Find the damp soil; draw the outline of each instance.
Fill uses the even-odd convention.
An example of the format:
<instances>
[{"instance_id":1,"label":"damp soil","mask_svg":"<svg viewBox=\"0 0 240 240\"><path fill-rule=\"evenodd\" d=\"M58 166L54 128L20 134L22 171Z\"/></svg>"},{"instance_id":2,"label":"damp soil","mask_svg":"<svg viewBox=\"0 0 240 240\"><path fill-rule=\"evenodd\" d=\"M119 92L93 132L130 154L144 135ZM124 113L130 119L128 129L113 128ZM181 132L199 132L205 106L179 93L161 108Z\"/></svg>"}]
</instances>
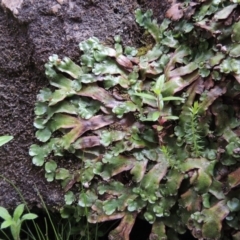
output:
<instances>
[{"instance_id":1,"label":"damp soil","mask_svg":"<svg viewBox=\"0 0 240 240\"><path fill-rule=\"evenodd\" d=\"M0 149L0 175L10 180L19 190L26 201L29 205L41 207L41 202L38 196L39 192L49 208L59 208L63 203L63 192L59 183L49 183L44 179L44 169L32 165L28 151L30 145L36 142L34 134L35 130L33 126L34 112L34 106L37 93L44 87L48 86L48 82L44 74L44 65L50 55L57 54L61 57L68 56L77 63L80 55L78 43L92 36L98 37L102 42L112 45L114 35L121 35L124 45L139 46L142 32L135 22L134 12L137 8L152 9L156 19L161 23L168 6L167 1L151 0L123 0L119 1L113 0L58 0L54 1L44 0L33 1L29 0L24 0L22 5L18 10L18 15L5 7L0 7L0 123L0 135L10 134L15 138ZM14 208L22 201L15 189L0 176L0 205L9 208Z\"/></svg>"}]
</instances>

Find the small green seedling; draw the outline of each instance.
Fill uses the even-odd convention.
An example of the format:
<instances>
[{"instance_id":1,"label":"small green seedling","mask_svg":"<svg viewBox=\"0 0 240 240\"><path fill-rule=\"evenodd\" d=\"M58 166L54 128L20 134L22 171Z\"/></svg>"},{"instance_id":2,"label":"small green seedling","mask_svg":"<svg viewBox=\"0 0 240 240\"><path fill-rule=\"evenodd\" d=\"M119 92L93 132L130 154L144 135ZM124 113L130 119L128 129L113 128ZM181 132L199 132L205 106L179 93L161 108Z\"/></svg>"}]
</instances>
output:
<instances>
[{"instance_id":1,"label":"small green seedling","mask_svg":"<svg viewBox=\"0 0 240 240\"><path fill-rule=\"evenodd\" d=\"M11 233L13 237L14 240L20 240L20 236L21 226L24 220L32 220L37 218L39 216L35 215L37 214L29 213L22 215L24 210L24 204L21 204L17 206L13 214L13 218L9 213L8 210L3 207L0 207L0 217L5 220L2 223L0 228L3 229L10 227Z\"/></svg>"},{"instance_id":2,"label":"small green seedling","mask_svg":"<svg viewBox=\"0 0 240 240\"><path fill-rule=\"evenodd\" d=\"M184 102L184 98L173 96L171 96L163 97L162 92L164 85L165 81L165 77L163 73L156 81L156 82L152 88L150 93L140 92L136 92L132 94L134 95L142 98L145 103L149 101L155 101L157 104L157 109L154 113L150 114L149 114L147 118L141 118L142 121L157 121L161 115L161 113L164 109L164 102L175 101L179 101ZM166 119L171 120L176 120L179 118L176 116L168 115L163 117Z\"/></svg>"}]
</instances>

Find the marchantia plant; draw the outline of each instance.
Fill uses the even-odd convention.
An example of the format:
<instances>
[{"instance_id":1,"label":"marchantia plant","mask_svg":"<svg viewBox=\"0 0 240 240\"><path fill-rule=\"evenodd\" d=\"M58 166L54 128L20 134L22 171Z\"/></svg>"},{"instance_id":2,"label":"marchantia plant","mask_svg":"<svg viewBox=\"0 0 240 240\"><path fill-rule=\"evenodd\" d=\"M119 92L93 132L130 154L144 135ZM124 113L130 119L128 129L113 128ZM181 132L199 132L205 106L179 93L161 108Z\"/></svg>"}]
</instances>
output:
<instances>
[{"instance_id":1,"label":"marchantia plant","mask_svg":"<svg viewBox=\"0 0 240 240\"><path fill-rule=\"evenodd\" d=\"M42 89L37 98L34 126L37 128L36 137L43 144L31 146L30 151L34 164L45 168L46 181L61 180L66 193L65 197L66 205L61 211L63 217L74 215L77 219L86 214L89 222L94 223L117 219L121 219L119 226L109 234L109 239L128 239L136 217L143 217L153 225L149 239L172 240L178 239L178 234L183 234L188 228L196 239L240 239L240 138L240 110L239 105L240 83L240 10L239 1L211 0L213 1L187 1L175 4L167 11L166 18L161 25L151 19L151 12L136 11L136 22L154 38L154 47L142 55L133 47L122 47L120 38L116 36L114 48L103 45L95 36L79 44L82 53L79 66L66 57L62 60L56 55L51 56L46 66L46 74L52 87ZM79 161L79 168L71 169L71 163L64 159L65 154L73 154Z\"/></svg>"}]
</instances>

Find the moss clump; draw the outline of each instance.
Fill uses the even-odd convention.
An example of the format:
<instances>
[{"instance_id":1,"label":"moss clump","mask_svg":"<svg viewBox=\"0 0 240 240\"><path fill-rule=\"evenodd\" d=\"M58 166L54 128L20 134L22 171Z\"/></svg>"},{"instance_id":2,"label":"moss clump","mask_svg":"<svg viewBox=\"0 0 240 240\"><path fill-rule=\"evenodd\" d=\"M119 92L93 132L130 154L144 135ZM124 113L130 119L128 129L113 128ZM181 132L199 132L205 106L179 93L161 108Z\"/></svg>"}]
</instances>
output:
<instances>
[{"instance_id":1,"label":"moss clump","mask_svg":"<svg viewBox=\"0 0 240 240\"><path fill-rule=\"evenodd\" d=\"M80 43L80 50L83 52L79 66L66 57L62 60L56 55L51 56L46 66L46 74L54 90L46 88L40 91L35 109L36 118L34 124L37 129L36 136L43 143L39 145L31 145L30 153L36 166L45 166L47 181L61 180L66 193L65 199L68 205L62 209L62 216L67 217L74 212L70 210L76 208L78 218L87 214L88 221L94 223L117 219L122 219L120 226L109 235L127 239L136 217L141 216L154 225L149 239L178 239L178 234L183 234L188 228L197 239L222 239L232 236L236 239L239 234L239 213L240 205L238 200L240 143L239 136L239 113L240 67L239 34L240 26L238 21L239 5L228 1L212 1L197 3L184 2L175 4L167 13L168 18L159 25L151 18L151 12L136 11L136 21L151 34L155 42L154 46L143 55L139 55L134 47L123 48L120 39L116 38L115 48L104 46L94 37ZM73 154L79 159L79 169L67 169L59 166L57 158L63 160L66 152ZM49 156L59 157L50 160Z\"/></svg>"}]
</instances>

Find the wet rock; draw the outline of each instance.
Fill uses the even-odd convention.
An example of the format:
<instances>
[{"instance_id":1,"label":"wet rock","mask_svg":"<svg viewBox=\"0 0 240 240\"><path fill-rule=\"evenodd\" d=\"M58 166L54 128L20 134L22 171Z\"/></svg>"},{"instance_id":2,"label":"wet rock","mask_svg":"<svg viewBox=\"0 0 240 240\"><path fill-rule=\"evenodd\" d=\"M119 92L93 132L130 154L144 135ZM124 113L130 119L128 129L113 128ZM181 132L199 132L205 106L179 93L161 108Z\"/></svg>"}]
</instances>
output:
<instances>
[{"instance_id":1,"label":"wet rock","mask_svg":"<svg viewBox=\"0 0 240 240\"><path fill-rule=\"evenodd\" d=\"M21 6L23 2L23 0L2 0L1 5L5 8L9 9L13 14L18 14L18 9L22 7Z\"/></svg>"}]
</instances>

